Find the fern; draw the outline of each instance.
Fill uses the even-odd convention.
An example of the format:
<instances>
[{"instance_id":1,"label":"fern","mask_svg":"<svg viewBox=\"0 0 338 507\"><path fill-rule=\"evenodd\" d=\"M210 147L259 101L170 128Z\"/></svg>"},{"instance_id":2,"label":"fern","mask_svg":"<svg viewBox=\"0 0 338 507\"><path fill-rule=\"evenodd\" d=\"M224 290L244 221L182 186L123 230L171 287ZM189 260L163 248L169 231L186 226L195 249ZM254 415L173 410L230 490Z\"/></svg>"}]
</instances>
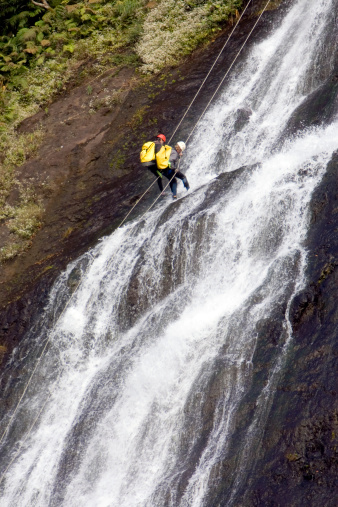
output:
<instances>
[{"instance_id":1,"label":"fern","mask_svg":"<svg viewBox=\"0 0 338 507\"><path fill-rule=\"evenodd\" d=\"M1 66L1 71L4 72L9 72L13 70L14 67L15 69L15 64L11 63L9 63L9 64Z\"/></svg>"},{"instance_id":2,"label":"fern","mask_svg":"<svg viewBox=\"0 0 338 507\"><path fill-rule=\"evenodd\" d=\"M28 88L28 83L26 79L21 76L14 76L11 81L13 86L16 88L20 88L24 89Z\"/></svg>"},{"instance_id":3,"label":"fern","mask_svg":"<svg viewBox=\"0 0 338 507\"><path fill-rule=\"evenodd\" d=\"M6 34L15 30L22 28L26 26L30 23L32 18L36 18L41 15L42 10L34 5L31 1L19 0L2 0L1 3L6 5L1 5L0 16L0 34Z\"/></svg>"},{"instance_id":4,"label":"fern","mask_svg":"<svg viewBox=\"0 0 338 507\"><path fill-rule=\"evenodd\" d=\"M56 17L59 19L63 19L67 17L67 11L65 7L66 6L61 5L57 5L59 6L56 6L55 11Z\"/></svg>"},{"instance_id":5,"label":"fern","mask_svg":"<svg viewBox=\"0 0 338 507\"><path fill-rule=\"evenodd\" d=\"M37 35L37 28L32 28L23 28L19 30L16 36L17 40L21 42L22 41L23 42L35 40Z\"/></svg>"},{"instance_id":6,"label":"fern","mask_svg":"<svg viewBox=\"0 0 338 507\"><path fill-rule=\"evenodd\" d=\"M46 13L42 16L42 20L47 24L52 25L53 23L53 13L50 11Z\"/></svg>"},{"instance_id":7,"label":"fern","mask_svg":"<svg viewBox=\"0 0 338 507\"><path fill-rule=\"evenodd\" d=\"M27 23L29 19L30 15L30 11L23 11L16 14L9 19L8 22L9 25L14 28L18 27L20 28L24 27Z\"/></svg>"},{"instance_id":8,"label":"fern","mask_svg":"<svg viewBox=\"0 0 338 507\"><path fill-rule=\"evenodd\" d=\"M136 11L143 3L138 0L121 0L116 3L115 10L116 14L119 19L119 21L123 22L128 20L132 20L135 15Z\"/></svg>"},{"instance_id":9,"label":"fern","mask_svg":"<svg viewBox=\"0 0 338 507\"><path fill-rule=\"evenodd\" d=\"M27 41L26 46L27 47L23 50L24 52L29 54L34 55L39 52L41 52L42 48L37 46L36 47L35 41Z\"/></svg>"},{"instance_id":10,"label":"fern","mask_svg":"<svg viewBox=\"0 0 338 507\"><path fill-rule=\"evenodd\" d=\"M73 53L75 49L75 47L73 43L69 43L71 44L64 45L63 48L63 52L66 52Z\"/></svg>"},{"instance_id":11,"label":"fern","mask_svg":"<svg viewBox=\"0 0 338 507\"><path fill-rule=\"evenodd\" d=\"M70 19L65 21L65 24L68 30L71 28L77 28L78 26L78 25L74 20Z\"/></svg>"},{"instance_id":12,"label":"fern","mask_svg":"<svg viewBox=\"0 0 338 507\"><path fill-rule=\"evenodd\" d=\"M45 20L40 20L34 24L37 26L41 32L46 33L48 33L50 30L51 26L44 21Z\"/></svg>"}]
</instances>

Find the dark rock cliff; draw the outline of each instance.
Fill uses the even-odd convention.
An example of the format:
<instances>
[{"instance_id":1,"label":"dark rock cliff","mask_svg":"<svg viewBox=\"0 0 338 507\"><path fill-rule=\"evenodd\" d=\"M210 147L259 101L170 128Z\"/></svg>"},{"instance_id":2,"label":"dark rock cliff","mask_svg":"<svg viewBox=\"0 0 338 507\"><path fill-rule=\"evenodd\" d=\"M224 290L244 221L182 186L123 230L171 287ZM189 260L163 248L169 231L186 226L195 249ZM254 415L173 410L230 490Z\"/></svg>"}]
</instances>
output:
<instances>
[{"instance_id":1,"label":"dark rock cliff","mask_svg":"<svg viewBox=\"0 0 338 507\"><path fill-rule=\"evenodd\" d=\"M294 334L285 369L277 390L262 440L256 467L250 476L249 485L239 494L244 498L237 505L296 506L306 505L313 506L323 505L332 507L337 504L338 490L338 450L337 446L338 424L337 382L338 358L337 340L338 330L337 289L338 285L338 224L337 220L338 206L338 153L335 153L319 186L312 197L311 208L312 220L306 243L309 254L307 273L308 285L294 300L290 312L290 319ZM268 332L268 337L272 339L272 328Z\"/></svg>"},{"instance_id":2,"label":"dark rock cliff","mask_svg":"<svg viewBox=\"0 0 338 507\"><path fill-rule=\"evenodd\" d=\"M285 364L277 383L276 392L265 420L263 434L258 431L253 448L245 450L245 435L259 411L259 397L261 390L267 383L277 350L285 342L284 318L287 308L283 301L270 318L257 324L257 345L253 360L253 377L251 385L239 408L230 445L230 450L215 470L212 479L217 484L209 500L209 506L227 506L237 479L234 473L241 458L243 476L230 505L241 506L323 506L330 507L337 505L338 491L338 449L337 445L338 425L338 382L337 378L338 364L338 312L336 303L338 294L338 152L336 152L327 167L327 171L312 197L310 206L311 218L305 246L308 253L305 288L293 300L288 314L293 336L285 358ZM317 115L313 102L309 99L307 115ZM332 104L326 104L327 109L333 108L338 94L330 93Z\"/></svg>"},{"instance_id":3,"label":"dark rock cliff","mask_svg":"<svg viewBox=\"0 0 338 507\"><path fill-rule=\"evenodd\" d=\"M336 506L338 497L337 442L338 423L337 386L337 351L338 313L336 304L338 281L337 275L338 255L337 223L338 205L338 152L328 166L326 174L314 194L311 203L311 224L306 242L308 252L307 283L305 289L293 301L290 311L290 321L293 331L293 339L286 358L286 364L268 415L264 432L259 441L255 458L247 472L247 481L239 487L234 502L235 506ZM129 91L119 112L96 134L98 141L93 148L88 148L87 169L84 173L79 157L89 144L89 138L81 145L70 147L64 162L71 160L64 174L58 200L49 204L47 225L38 235L32 249L23 260L14 261L5 268L1 293L0 328L0 351L6 360L10 351L39 316L45 304L51 284L69 261L83 252L101 236L114 230L152 181L152 177L139 168L137 159L139 142L143 135L152 135L154 130L173 131L225 40L226 33L205 49L198 52L179 69L171 72L171 79L177 82L156 91L159 95L150 103L148 99L149 89L134 89ZM308 125L314 125L334 118L337 108L336 68L329 79L302 104L287 129L288 136ZM273 360L275 347L283 342L282 319L287 309L282 301L280 307L269 321L259 323L257 330L258 344L254 360L254 380L262 386L266 381L269 363ZM207 505L222 506L229 500L229 489L235 481L230 472L240 445L241 430L247 426L255 408L255 386L239 411L240 422L231 447L234 458L223 461L215 473L222 481ZM210 81L177 136L184 138L198 117L253 24L254 17L246 20L222 57ZM265 13L262 24L255 34L253 40L263 36L278 17L275 11ZM146 210L157 193L153 187L130 217L134 218ZM144 105L151 105L151 111L144 114L142 124L131 129L130 124L135 113ZM123 155L124 167L112 176L109 165ZM215 390L221 377L215 372ZM238 129L245 118L245 112L239 118ZM281 6L286 8L291 2L283 2ZM40 165L47 157L46 153L40 159Z\"/></svg>"},{"instance_id":4,"label":"dark rock cliff","mask_svg":"<svg viewBox=\"0 0 338 507\"><path fill-rule=\"evenodd\" d=\"M18 179L34 181L38 187L46 184L43 194L45 210L42 227L33 239L31 248L23 255L0 266L0 359L3 368L13 349L41 312L46 303L50 287L60 272L72 260L84 252L100 238L116 228L153 181L153 176L139 165L140 144L161 130L169 137L178 124L232 30L231 25L206 47L195 52L178 69L168 69L158 78L144 82L130 69L110 69L104 74L79 84L75 79L48 108L48 114L43 110L33 117L25 120L19 128L23 132L28 132L40 125L45 133L44 141L36 157L30 160L20 168ZM186 139L224 75L249 33L266 1L256 0L250 6L198 97L173 140ZM271 9L265 13L244 50L243 56L252 42L261 38L271 29L271 24L278 21L278 10ZM88 82L92 91L92 95L99 104L103 99L103 86L110 95L119 91L119 103L113 107L98 108L94 114L90 109L88 98ZM145 212L158 194L154 185L127 219L133 219ZM291 0L284 0L280 7L285 9L291 4ZM274 8L279 5L278 1L271 4Z\"/></svg>"}]
</instances>

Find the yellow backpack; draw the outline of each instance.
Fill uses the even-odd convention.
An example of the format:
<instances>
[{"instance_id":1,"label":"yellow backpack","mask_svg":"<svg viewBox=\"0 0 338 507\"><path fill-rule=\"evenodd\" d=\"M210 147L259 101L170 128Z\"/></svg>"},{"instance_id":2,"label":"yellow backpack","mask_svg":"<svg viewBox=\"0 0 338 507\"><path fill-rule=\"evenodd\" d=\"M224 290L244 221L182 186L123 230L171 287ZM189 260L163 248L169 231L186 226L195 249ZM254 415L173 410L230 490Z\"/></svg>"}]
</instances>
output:
<instances>
[{"instance_id":1,"label":"yellow backpack","mask_svg":"<svg viewBox=\"0 0 338 507\"><path fill-rule=\"evenodd\" d=\"M153 142L147 142L142 145L142 150L140 153L140 159L141 163L144 162L149 162L153 160L155 160L155 143Z\"/></svg>"},{"instance_id":2,"label":"yellow backpack","mask_svg":"<svg viewBox=\"0 0 338 507\"><path fill-rule=\"evenodd\" d=\"M156 155L157 168L162 170L168 167L169 163L169 160L172 148L167 145L163 145Z\"/></svg>"}]
</instances>

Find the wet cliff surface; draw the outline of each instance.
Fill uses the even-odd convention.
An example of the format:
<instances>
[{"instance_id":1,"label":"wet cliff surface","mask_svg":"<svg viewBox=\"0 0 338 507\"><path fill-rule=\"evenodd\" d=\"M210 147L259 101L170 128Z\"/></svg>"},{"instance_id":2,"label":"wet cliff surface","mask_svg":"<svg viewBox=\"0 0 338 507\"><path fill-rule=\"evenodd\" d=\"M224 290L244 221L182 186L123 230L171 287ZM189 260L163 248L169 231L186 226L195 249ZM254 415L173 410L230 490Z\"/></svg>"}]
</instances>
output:
<instances>
[{"instance_id":1,"label":"wet cliff surface","mask_svg":"<svg viewBox=\"0 0 338 507\"><path fill-rule=\"evenodd\" d=\"M122 221L153 180L153 176L139 166L140 145L159 131L164 131L168 137L173 132L196 93L233 27L230 26L206 48L196 51L179 69L169 69L160 77L145 83L129 69L112 69L81 84L75 79L48 108L48 113L42 111L19 126L20 132L29 132L39 125L45 132L44 142L36 157L20 167L19 180L35 181L36 186L45 186L44 195L45 211L42 228L33 239L30 250L19 257L0 266L1 279L0 288L0 338L2 365L8 360L10 353L41 312L53 282L66 265L94 244L100 237L113 231ZM259 0L251 4L238 29L232 37L200 94L177 132L174 140L186 139L242 45L266 2ZM264 37L278 20L278 10L267 10L242 53L249 50L251 43ZM157 189L155 184L147 193L128 218L130 220L142 215L157 197ZM118 105L104 106L104 97L117 91L119 95ZM287 0L280 5L280 10L287 9L292 2ZM90 112L92 100L101 106ZM239 112L239 123L245 121L245 114ZM88 97L88 85L93 90ZM272 2L274 8L280 2Z\"/></svg>"},{"instance_id":2,"label":"wet cliff surface","mask_svg":"<svg viewBox=\"0 0 338 507\"><path fill-rule=\"evenodd\" d=\"M250 492L242 493L248 505L269 505L269 498L274 498L274 505L285 505L285 498L288 505L319 505L332 506L336 504L338 488L338 461L337 438L338 423L337 382L337 294L338 280L337 276L338 254L337 227L338 195L338 154L336 153L331 161L321 184L314 193L311 205L312 223L306 243L309 253L309 262L307 273L309 284L294 300L290 312L294 335L294 340L288 356L285 372L281 378L263 439L256 470L250 480Z\"/></svg>"},{"instance_id":3,"label":"wet cliff surface","mask_svg":"<svg viewBox=\"0 0 338 507\"><path fill-rule=\"evenodd\" d=\"M327 172L313 195L311 203L311 224L306 242L309 254L307 272L308 284L293 300L290 310L290 320L294 338L286 356L284 371L278 381L276 392L267 417L263 434L257 433L255 447L244 453L245 458L244 465L246 482L239 485L233 503L237 506L299 506L336 505L338 490L338 461L337 438L338 422L337 383L337 307L336 303L338 283L337 275L338 255L337 226L338 198L338 153L335 153L327 168ZM220 482L209 505L227 505L236 480L232 473L233 468L243 454L245 431L252 423L259 409L258 398L261 387L267 384L277 351L283 344L286 335L282 323L287 308L281 300L280 308L267 320L257 323L257 346L253 360L253 378L252 385L242 403L236 421L236 430L232 438L230 458L225 459L215 471L215 478Z\"/></svg>"},{"instance_id":4,"label":"wet cliff surface","mask_svg":"<svg viewBox=\"0 0 338 507\"><path fill-rule=\"evenodd\" d=\"M267 319L260 320L256 325L257 344L252 363L253 373L251 383L239 407L229 450L213 469L210 478L210 493L206 505L213 507L231 504L236 506L335 505L338 493L337 446L338 417L337 408L337 340L338 316L336 304L338 283L337 276L338 251L337 228L338 198L338 153L335 153L327 168L327 172L312 197L310 226L305 245L308 252L307 283L288 308L287 302L291 287ZM16 301L2 310L2 341L11 348L16 345L26 330L37 322L49 294L49 289L57 274L69 261L85 250L103 234L113 230L152 181L137 165L137 154L131 153L136 147L141 134L141 127L130 133L122 129L119 144L127 138L129 145L124 155L127 172L111 179L108 168L120 148L103 147L111 142L115 126L110 126L93 152L99 158L89 157L90 173L103 188L93 185L90 206L79 207L79 199L70 207L70 196L79 180L80 166L69 175L68 186L60 195L59 209L67 208L62 225L67 232L78 211L80 216L69 234L61 240L50 231L60 228L59 219L51 225L48 233L42 231L35 255L40 255L42 242L45 246L42 254L32 265L26 266L27 276L20 288L24 296L17 297L16 288L6 293ZM198 438L191 447L194 435L188 431L181 445L181 465L186 472L178 478L176 503L179 504L212 429L215 407L226 382L226 373L232 367L221 354L213 366L213 373L203 394L203 403L192 395L186 406L186 425L188 429L190 413L200 409L200 430ZM178 82L159 94L155 102L159 129L173 130L204 76L211 57L225 41L221 38L205 51L192 58L180 74L172 73ZM337 109L337 68L332 68L328 78L299 108L287 127L283 139L301 131L305 127L326 123L334 119ZM271 378L271 369L284 345L286 337L285 314L292 328L293 338L284 358L284 366L276 380L276 391L268 406L263 433L257 433L254 447L245 448L245 436L260 410L259 397ZM223 67L231 62L233 53L239 48L252 24L252 20L244 24L243 32L235 38L214 77L206 87L205 93L177 135L185 138L223 74ZM125 311L119 327L127 329L155 302L145 298L140 303L137 276L142 260L136 266L125 299ZM219 176L210 187L204 206L224 197L240 178L256 169L252 166ZM255 35L256 39L263 37L277 18L275 12L268 12L262 25ZM146 211L156 195L154 186L131 216L135 217ZM157 298L165 298L179 281L179 269L174 280L169 280ZM140 104L146 104L146 96L132 90L126 100ZM236 128L239 132L251 113L239 110ZM163 265L163 270L171 273L171 247L175 237L168 237L168 263ZM143 118L147 135L152 134L152 113ZM169 492L165 498L165 484L159 505L173 505ZM13 407L15 400L8 391L2 408ZM67 476L67 457L60 469L60 485ZM82 422L74 431L74 440L81 440ZM244 471L239 482L233 472L240 465ZM180 213L179 201L170 208L169 214ZM201 231L207 224L201 220L199 224ZM296 258L289 271L296 270ZM71 283L78 284L75 272ZM198 265L198 247L194 254ZM190 76L180 81L179 77L186 74ZM226 157L226 152L219 152L219 157ZM10 268L15 271L17 263ZM51 205L51 214L56 212Z\"/></svg>"}]
</instances>

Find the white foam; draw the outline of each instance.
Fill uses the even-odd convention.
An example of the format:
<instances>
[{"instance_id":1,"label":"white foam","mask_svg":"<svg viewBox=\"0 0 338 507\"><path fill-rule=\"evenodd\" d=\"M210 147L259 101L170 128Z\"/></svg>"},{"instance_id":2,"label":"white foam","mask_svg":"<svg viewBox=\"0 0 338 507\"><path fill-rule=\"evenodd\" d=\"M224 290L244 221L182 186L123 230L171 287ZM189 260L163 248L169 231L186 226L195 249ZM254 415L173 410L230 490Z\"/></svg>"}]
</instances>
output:
<instances>
[{"instance_id":1,"label":"white foam","mask_svg":"<svg viewBox=\"0 0 338 507\"><path fill-rule=\"evenodd\" d=\"M232 417L245 388L255 344L255 323L266 316L274 305L302 282L305 253L302 245L307 227L307 208L311 195L338 143L338 121L326 127L310 129L286 143L272 155L270 151L294 110L304 98L306 76L324 31L325 21L330 12L332 1L310 2L299 0L273 34L252 49L247 62L206 116L189 147L184 168L196 192L180 203L179 209L168 222L159 223L168 212L168 203L162 203L149 213L142 229L136 221L118 230L92 250L89 267L79 288L53 330L52 346L43 363L44 372L57 361L59 376L47 386L52 395L26 445L7 473L2 494L3 505L44 506L52 503L57 487L64 493L64 506L128 507L162 505L158 491L159 485L171 487L181 464L177 462L184 442L197 437L192 426L186 435L189 400L194 395L203 397L202 381L220 350L230 367L224 369L224 386L208 442L191 476L179 506L202 506L207 493L210 472L227 445ZM219 197L207 211L197 213L209 184L218 174L254 162L259 163L237 190ZM127 331L121 314L132 274L137 264L138 298L150 298L150 304ZM233 119L236 109L249 106L253 109L253 116L239 135L233 134ZM25 417L33 419L36 414L34 403L46 400L46 390L34 385L31 410L26 408ZM203 220L210 220L200 242L196 244L196 231ZM225 165L216 162L218 151L226 148L228 160ZM68 471L66 484L59 483L60 461ZM82 423L81 446L71 432ZM162 287L170 282L174 286L169 294L161 293ZM257 302L249 304L250 298L258 293Z\"/></svg>"}]
</instances>

